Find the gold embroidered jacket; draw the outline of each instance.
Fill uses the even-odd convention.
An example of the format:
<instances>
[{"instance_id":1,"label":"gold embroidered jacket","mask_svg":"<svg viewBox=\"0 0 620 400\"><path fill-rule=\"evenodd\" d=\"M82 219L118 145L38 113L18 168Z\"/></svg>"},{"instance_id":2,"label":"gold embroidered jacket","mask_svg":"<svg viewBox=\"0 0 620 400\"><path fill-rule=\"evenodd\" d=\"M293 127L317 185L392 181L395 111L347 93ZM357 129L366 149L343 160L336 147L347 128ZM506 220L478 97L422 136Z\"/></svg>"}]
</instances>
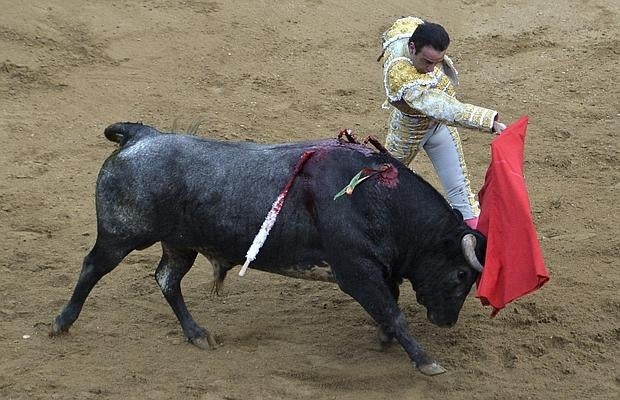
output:
<instances>
[{"instance_id":1,"label":"gold embroidered jacket","mask_svg":"<svg viewBox=\"0 0 620 400\"><path fill-rule=\"evenodd\" d=\"M460 102L455 96L458 83L458 75L450 59L446 56L441 64L437 65L431 73L419 73L413 65L409 55L408 44L408 39L419 24L424 23L420 18L408 17L397 20L383 35L383 46L385 59L383 72L385 90L388 102L406 115L421 119L420 123L425 123L424 119L429 118L451 125L490 130L497 115L496 111L470 104Z\"/></svg>"}]
</instances>

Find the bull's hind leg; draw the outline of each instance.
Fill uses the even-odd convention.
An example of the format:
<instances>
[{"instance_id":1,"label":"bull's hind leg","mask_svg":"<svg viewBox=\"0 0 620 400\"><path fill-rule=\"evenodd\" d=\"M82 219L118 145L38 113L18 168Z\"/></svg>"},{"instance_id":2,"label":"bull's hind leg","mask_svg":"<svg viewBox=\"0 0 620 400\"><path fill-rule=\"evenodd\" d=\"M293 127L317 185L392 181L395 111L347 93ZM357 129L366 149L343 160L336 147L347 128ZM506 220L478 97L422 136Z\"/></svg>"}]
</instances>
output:
<instances>
[{"instance_id":1,"label":"bull's hind leg","mask_svg":"<svg viewBox=\"0 0 620 400\"><path fill-rule=\"evenodd\" d=\"M184 333L189 342L201 348L213 348L217 345L214 339L208 331L197 324L191 315L186 306L181 289L181 280L191 268L197 256L197 251L186 249L173 248L162 242L163 255L155 273L157 282L160 287L165 298L173 310L181 325Z\"/></svg>"},{"instance_id":2,"label":"bull's hind leg","mask_svg":"<svg viewBox=\"0 0 620 400\"><path fill-rule=\"evenodd\" d=\"M103 246L101 241L97 240L93 248L84 259L79 277L71 297L69 301L54 320L51 328L50 335L55 336L67 332L78 317L87 298L92 289L102 277L113 270L132 249L120 246L114 246L107 243Z\"/></svg>"},{"instance_id":3,"label":"bull's hind leg","mask_svg":"<svg viewBox=\"0 0 620 400\"><path fill-rule=\"evenodd\" d=\"M228 271L232 268L232 264L223 259L204 253L203 254L209 261L212 266L213 270L213 279L211 291L211 295L221 295L223 291L224 281Z\"/></svg>"}]
</instances>

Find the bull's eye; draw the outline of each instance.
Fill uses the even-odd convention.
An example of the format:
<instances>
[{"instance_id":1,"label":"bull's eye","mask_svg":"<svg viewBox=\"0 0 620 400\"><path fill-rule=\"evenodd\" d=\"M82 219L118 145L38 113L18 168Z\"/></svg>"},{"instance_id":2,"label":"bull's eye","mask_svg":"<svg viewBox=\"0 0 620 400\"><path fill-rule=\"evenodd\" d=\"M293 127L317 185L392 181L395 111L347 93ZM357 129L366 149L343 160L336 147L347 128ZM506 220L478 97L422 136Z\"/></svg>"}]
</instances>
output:
<instances>
[{"instance_id":1,"label":"bull's eye","mask_svg":"<svg viewBox=\"0 0 620 400\"><path fill-rule=\"evenodd\" d=\"M461 270L457 272L457 277L459 280L460 281L464 281L467 277L467 272L462 270Z\"/></svg>"}]
</instances>

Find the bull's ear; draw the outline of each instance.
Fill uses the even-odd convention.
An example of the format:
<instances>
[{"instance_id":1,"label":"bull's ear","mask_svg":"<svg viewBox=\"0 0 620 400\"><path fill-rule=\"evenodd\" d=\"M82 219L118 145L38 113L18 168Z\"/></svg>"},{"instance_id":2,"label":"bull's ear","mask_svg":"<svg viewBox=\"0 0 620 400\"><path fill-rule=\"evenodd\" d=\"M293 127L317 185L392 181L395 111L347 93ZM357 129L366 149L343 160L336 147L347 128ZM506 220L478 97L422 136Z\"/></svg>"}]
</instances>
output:
<instances>
[{"instance_id":1,"label":"bull's ear","mask_svg":"<svg viewBox=\"0 0 620 400\"><path fill-rule=\"evenodd\" d=\"M457 209L453 208L453 212L457 217L459 220L459 222L463 222L464 220L462 213Z\"/></svg>"},{"instance_id":2,"label":"bull's ear","mask_svg":"<svg viewBox=\"0 0 620 400\"><path fill-rule=\"evenodd\" d=\"M486 245L487 243L486 238L483 234L478 231L474 231L472 232L476 237L476 245L475 252L478 259L481 263L483 265L484 265L486 253Z\"/></svg>"}]
</instances>

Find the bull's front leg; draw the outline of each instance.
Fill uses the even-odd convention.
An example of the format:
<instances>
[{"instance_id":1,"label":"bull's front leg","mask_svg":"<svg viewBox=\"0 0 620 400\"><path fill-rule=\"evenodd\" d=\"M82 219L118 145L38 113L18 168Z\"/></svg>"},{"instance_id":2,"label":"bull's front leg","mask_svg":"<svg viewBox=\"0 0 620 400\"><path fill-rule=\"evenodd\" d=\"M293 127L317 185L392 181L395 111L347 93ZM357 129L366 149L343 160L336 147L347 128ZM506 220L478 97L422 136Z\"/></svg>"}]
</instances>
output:
<instances>
[{"instance_id":1,"label":"bull's front leg","mask_svg":"<svg viewBox=\"0 0 620 400\"><path fill-rule=\"evenodd\" d=\"M335 272L336 279L341 289L355 299L371 316L380 326L387 336L396 338L407 353L417 369L426 375L437 375L447 371L437 363L426 353L409 332L407 321L398 306L389 286L384 280L380 270L375 266L362 262L356 264L354 269L348 273L344 271Z\"/></svg>"},{"instance_id":2,"label":"bull's front leg","mask_svg":"<svg viewBox=\"0 0 620 400\"><path fill-rule=\"evenodd\" d=\"M377 329L377 334L380 346L382 350L386 350L393 342L394 336L389 334L385 332L381 326L379 325ZM399 278L398 280L394 280L387 282L394 300L398 306L398 301L400 293L399 285L403 282Z\"/></svg>"}]
</instances>

